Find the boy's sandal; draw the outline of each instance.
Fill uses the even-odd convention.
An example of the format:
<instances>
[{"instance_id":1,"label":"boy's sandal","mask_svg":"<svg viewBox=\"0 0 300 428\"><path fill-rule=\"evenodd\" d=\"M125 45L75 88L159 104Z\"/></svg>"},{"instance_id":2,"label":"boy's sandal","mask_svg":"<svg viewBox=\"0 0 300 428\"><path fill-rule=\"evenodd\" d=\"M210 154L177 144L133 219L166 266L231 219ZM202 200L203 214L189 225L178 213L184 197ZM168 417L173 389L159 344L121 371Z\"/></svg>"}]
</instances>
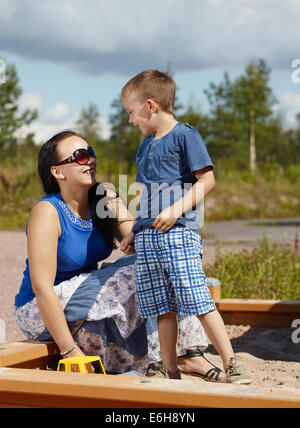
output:
<instances>
[{"instance_id":1,"label":"boy's sandal","mask_svg":"<svg viewBox=\"0 0 300 428\"><path fill-rule=\"evenodd\" d=\"M236 358L231 358L230 361L229 365L225 373L226 373L226 383L230 383L239 385L246 384L251 384L252 382L249 375L248 374L242 367L237 364Z\"/></svg>"},{"instance_id":2,"label":"boy's sandal","mask_svg":"<svg viewBox=\"0 0 300 428\"><path fill-rule=\"evenodd\" d=\"M147 370L146 375L148 377L163 378L181 380L181 373L177 368L176 372L171 372L167 370L161 366L160 365L150 364Z\"/></svg>"},{"instance_id":3,"label":"boy's sandal","mask_svg":"<svg viewBox=\"0 0 300 428\"><path fill-rule=\"evenodd\" d=\"M203 374L197 372L185 373L183 374L190 375L191 375L199 377L206 381L215 382L224 382L224 379L220 378L220 374L223 373L221 369L216 366L210 361L206 358L204 354L201 350L199 346L197 346L197 348L190 349L186 349L186 353L185 354L180 356L182 358L188 358L203 357L207 362L211 364L214 368L210 369L207 373Z\"/></svg>"}]
</instances>

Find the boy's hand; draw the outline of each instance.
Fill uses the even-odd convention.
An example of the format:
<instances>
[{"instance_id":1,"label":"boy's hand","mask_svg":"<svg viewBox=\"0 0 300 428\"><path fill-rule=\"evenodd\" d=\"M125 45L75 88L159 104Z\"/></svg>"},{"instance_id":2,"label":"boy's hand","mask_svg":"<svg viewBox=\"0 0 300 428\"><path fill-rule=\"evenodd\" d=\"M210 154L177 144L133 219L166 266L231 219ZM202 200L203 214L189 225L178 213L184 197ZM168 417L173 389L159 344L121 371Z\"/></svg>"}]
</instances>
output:
<instances>
[{"instance_id":1,"label":"boy's hand","mask_svg":"<svg viewBox=\"0 0 300 428\"><path fill-rule=\"evenodd\" d=\"M124 253L128 255L137 253L136 252L134 246L135 234L132 232L130 232L127 237L123 238L123 239L120 244L120 248Z\"/></svg>"},{"instance_id":2,"label":"boy's hand","mask_svg":"<svg viewBox=\"0 0 300 428\"><path fill-rule=\"evenodd\" d=\"M153 224L153 228L154 227L158 230L164 232L168 232L182 214L175 206L166 209L161 212L156 219Z\"/></svg>"}]
</instances>

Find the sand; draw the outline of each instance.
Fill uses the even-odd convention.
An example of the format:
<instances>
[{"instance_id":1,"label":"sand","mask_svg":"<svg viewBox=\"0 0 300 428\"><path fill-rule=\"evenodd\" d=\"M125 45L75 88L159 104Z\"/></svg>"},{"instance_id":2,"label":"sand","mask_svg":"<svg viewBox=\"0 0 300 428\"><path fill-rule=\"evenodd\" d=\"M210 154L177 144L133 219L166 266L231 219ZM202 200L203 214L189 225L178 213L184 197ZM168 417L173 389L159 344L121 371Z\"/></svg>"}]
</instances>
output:
<instances>
[{"instance_id":1,"label":"sand","mask_svg":"<svg viewBox=\"0 0 300 428\"><path fill-rule=\"evenodd\" d=\"M297 388L300 392L300 344L293 343L292 339L293 329L252 328L248 326L226 326L238 359L247 369L253 381L253 385L281 388ZM4 231L0 231L0 246L1 250L0 259L0 321L4 320L6 327L6 342L12 342L26 339L18 328L14 320L13 311L14 297L18 290L22 279L22 274L25 267L26 251L26 238L24 233ZM205 268L205 263L212 263L215 257L215 243L206 242L204 246L205 256L203 262ZM213 362L220 367L222 367L220 358L211 345L205 354ZM228 244L224 248L240 250L242 245ZM184 378L191 380L195 383L203 381L198 378L184 376ZM110 261L116 259L121 253L117 251L110 257ZM0 332L0 339L3 334L3 328ZM300 331L298 337L300 338Z\"/></svg>"}]
</instances>

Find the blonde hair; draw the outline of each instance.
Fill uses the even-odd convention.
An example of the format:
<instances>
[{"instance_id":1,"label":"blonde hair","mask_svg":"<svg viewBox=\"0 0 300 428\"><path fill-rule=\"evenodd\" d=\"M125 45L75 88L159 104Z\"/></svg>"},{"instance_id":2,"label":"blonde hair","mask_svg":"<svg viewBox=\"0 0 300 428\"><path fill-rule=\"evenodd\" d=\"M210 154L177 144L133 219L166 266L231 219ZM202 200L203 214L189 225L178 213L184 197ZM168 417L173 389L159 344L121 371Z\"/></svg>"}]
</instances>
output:
<instances>
[{"instance_id":1,"label":"blonde hair","mask_svg":"<svg viewBox=\"0 0 300 428\"><path fill-rule=\"evenodd\" d=\"M176 85L173 79L169 74L155 70L149 69L151 70L145 70L134 77L122 88L122 97L126 96L131 93L136 93L139 98L144 102L148 99L152 99L157 102L162 110L167 112L172 113L176 94Z\"/></svg>"}]
</instances>

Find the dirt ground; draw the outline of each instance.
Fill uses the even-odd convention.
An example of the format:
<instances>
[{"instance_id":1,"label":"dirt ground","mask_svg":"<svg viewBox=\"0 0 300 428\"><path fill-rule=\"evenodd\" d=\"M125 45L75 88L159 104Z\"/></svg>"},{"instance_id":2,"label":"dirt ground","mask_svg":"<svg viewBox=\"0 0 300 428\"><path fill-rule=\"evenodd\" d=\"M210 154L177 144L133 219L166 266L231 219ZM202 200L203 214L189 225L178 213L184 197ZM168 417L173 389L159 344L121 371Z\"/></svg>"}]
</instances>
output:
<instances>
[{"instance_id":1,"label":"dirt ground","mask_svg":"<svg viewBox=\"0 0 300 428\"><path fill-rule=\"evenodd\" d=\"M292 342L293 329L252 328L248 326L227 326L228 332L239 360L245 367L251 376L254 385L282 388L289 387L300 389L300 345ZM25 267L26 251L26 237L24 233L4 231L0 231L0 321L4 320L6 327L6 341L11 342L25 339L15 323L13 314L14 296L18 291L22 278L22 274ZM210 263L215 259L215 244L208 242L204 244L204 255L203 264ZM205 355L221 368L221 360L211 345ZM239 250L245 247L245 244L226 244L225 248ZM120 252L116 250L109 260L114 260L119 256ZM196 383L201 380L189 377Z\"/></svg>"}]
</instances>

